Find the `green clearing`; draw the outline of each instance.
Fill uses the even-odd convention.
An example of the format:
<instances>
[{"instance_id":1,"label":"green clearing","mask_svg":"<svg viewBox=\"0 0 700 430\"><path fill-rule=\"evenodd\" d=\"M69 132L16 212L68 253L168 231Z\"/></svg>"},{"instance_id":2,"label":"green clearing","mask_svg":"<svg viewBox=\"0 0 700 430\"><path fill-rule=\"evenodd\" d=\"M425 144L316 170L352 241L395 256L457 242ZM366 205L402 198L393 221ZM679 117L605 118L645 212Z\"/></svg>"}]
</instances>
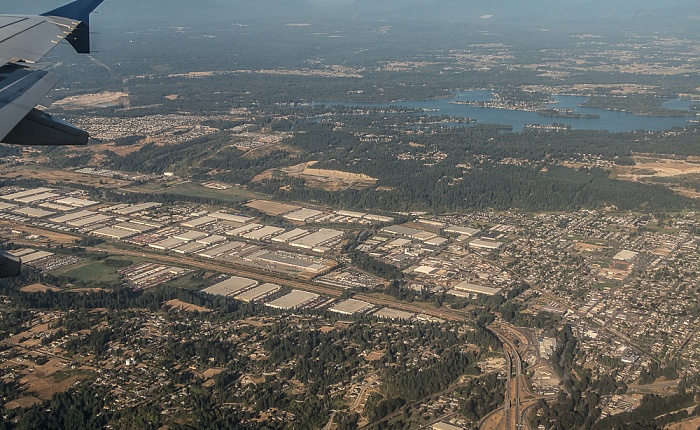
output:
<instances>
[{"instance_id":1,"label":"green clearing","mask_svg":"<svg viewBox=\"0 0 700 430\"><path fill-rule=\"evenodd\" d=\"M117 283L120 279L120 275L117 273L118 267L110 267L99 261L90 261L77 267L74 266L64 271L58 271L53 274L64 275L75 278L86 283L96 283L100 282L111 283Z\"/></svg>"},{"instance_id":2,"label":"green clearing","mask_svg":"<svg viewBox=\"0 0 700 430\"><path fill-rule=\"evenodd\" d=\"M237 203L253 199L267 198L267 196L252 192L242 188L234 187L224 190L211 189L195 183L187 182L164 188L159 186L147 185L139 188L123 189L126 191L141 193L168 194L192 197L207 198L215 199L227 203Z\"/></svg>"},{"instance_id":3,"label":"green clearing","mask_svg":"<svg viewBox=\"0 0 700 430\"><path fill-rule=\"evenodd\" d=\"M599 290L603 290L612 288L615 284L609 282L605 282L603 283L599 283L594 285L593 287Z\"/></svg>"}]
</instances>

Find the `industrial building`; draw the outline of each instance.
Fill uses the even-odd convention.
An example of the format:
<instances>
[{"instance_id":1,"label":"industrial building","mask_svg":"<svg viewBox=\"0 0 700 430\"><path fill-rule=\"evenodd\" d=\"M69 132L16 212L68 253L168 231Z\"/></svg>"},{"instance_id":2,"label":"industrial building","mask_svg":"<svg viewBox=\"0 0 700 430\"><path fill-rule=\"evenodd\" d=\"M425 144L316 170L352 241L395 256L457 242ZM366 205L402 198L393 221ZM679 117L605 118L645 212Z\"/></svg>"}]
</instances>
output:
<instances>
[{"instance_id":1,"label":"industrial building","mask_svg":"<svg viewBox=\"0 0 700 430\"><path fill-rule=\"evenodd\" d=\"M409 320L415 318L415 313L408 312L394 309L386 307L375 312L373 315L377 317L382 318L394 320Z\"/></svg>"},{"instance_id":2,"label":"industrial building","mask_svg":"<svg viewBox=\"0 0 700 430\"><path fill-rule=\"evenodd\" d=\"M341 238L344 234L342 231L329 229L322 229L318 231L294 240L288 243L292 246L307 249L314 249L330 241Z\"/></svg>"},{"instance_id":3,"label":"industrial building","mask_svg":"<svg viewBox=\"0 0 700 430\"><path fill-rule=\"evenodd\" d=\"M303 306L321 297L317 294L300 290L293 290L290 293L268 303L265 305L272 307L272 308L288 310Z\"/></svg>"},{"instance_id":4,"label":"industrial building","mask_svg":"<svg viewBox=\"0 0 700 430\"><path fill-rule=\"evenodd\" d=\"M374 305L370 304L370 303L354 299L349 299L337 304L329 309L329 311L338 313L346 315L352 315L358 313L364 313L374 308Z\"/></svg>"},{"instance_id":5,"label":"industrial building","mask_svg":"<svg viewBox=\"0 0 700 430\"><path fill-rule=\"evenodd\" d=\"M242 235L246 239L262 241L285 231L285 229L277 227L269 226L264 227L251 231Z\"/></svg>"},{"instance_id":6,"label":"industrial building","mask_svg":"<svg viewBox=\"0 0 700 430\"><path fill-rule=\"evenodd\" d=\"M86 199L82 199L73 197L68 197L55 201L55 203L68 206L77 208L81 208L95 205L99 203L99 202Z\"/></svg>"},{"instance_id":7,"label":"industrial building","mask_svg":"<svg viewBox=\"0 0 700 430\"><path fill-rule=\"evenodd\" d=\"M188 242L187 241L171 237L166 239L151 243L148 246L152 248L165 251L169 251L169 250L180 246Z\"/></svg>"},{"instance_id":8,"label":"industrial building","mask_svg":"<svg viewBox=\"0 0 700 430\"><path fill-rule=\"evenodd\" d=\"M0 196L1 199L6 200L14 200L26 197L44 193L53 191L55 190L48 188L41 187L33 189Z\"/></svg>"},{"instance_id":9,"label":"industrial building","mask_svg":"<svg viewBox=\"0 0 700 430\"><path fill-rule=\"evenodd\" d=\"M308 222L321 215L323 215L322 211L315 210L313 209L303 208L296 211L283 215L284 218L292 221L301 222Z\"/></svg>"},{"instance_id":10,"label":"industrial building","mask_svg":"<svg viewBox=\"0 0 700 430\"><path fill-rule=\"evenodd\" d=\"M226 234L232 236L240 236L251 231L264 227L263 226L262 224L252 223L254 224L250 224L231 230L227 231Z\"/></svg>"},{"instance_id":11,"label":"industrial building","mask_svg":"<svg viewBox=\"0 0 700 430\"><path fill-rule=\"evenodd\" d=\"M70 221L93 216L98 214L96 212L85 210L73 213L64 215L50 219L50 221L57 223L66 223Z\"/></svg>"},{"instance_id":12,"label":"industrial building","mask_svg":"<svg viewBox=\"0 0 700 430\"><path fill-rule=\"evenodd\" d=\"M483 239L476 239L470 242L469 241L469 246L476 249L485 250L496 250L500 248L503 244L499 242L493 240Z\"/></svg>"},{"instance_id":13,"label":"industrial building","mask_svg":"<svg viewBox=\"0 0 700 430\"><path fill-rule=\"evenodd\" d=\"M21 198L14 199L14 201L21 203L29 204L58 197L61 195L54 193L50 192L42 193Z\"/></svg>"},{"instance_id":14,"label":"industrial building","mask_svg":"<svg viewBox=\"0 0 700 430\"><path fill-rule=\"evenodd\" d=\"M407 237L412 239L424 241L432 239L438 236L437 234L422 230L407 227L400 225L394 225L387 227L383 228L381 231L392 234Z\"/></svg>"},{"instance_id":15,"label":"industrial building","mask_svg":"<svg viewBox=\"0 0 700 430\"><path fill-rule=\"evenodd\" d=\"M162 203L152 202L147 202L139 204L131 205L120 205L112 209L112 211L118 214L125 215L131 215L133 214L162 206Z\"/></svg>"},{"instance_id":16,"label":"industrial building","mask_svg":"<svg viewBox=\"0 0 700 430\"><path fill-rule=\"evenodd\" d=\"M92 231L91 234L98 236L116 240L122 240L128 238L137 234L137 232L132 231L119 228L111 227L105 227Z\"/></svg>"},{"instance_id":17,"label":"industrial building","mask_svg":"<svg viewBox=\"0 0 700 430\"><path fill-rule=\"evenodd\" d=\"M487 295L494 295L499 293L502 289L496 288L488 287L471 283L467 281L462 281L453 287L454 289L462 291Z\"/></svg>"},{"instance_id":18,"label":"industrial building","mask_svg":"<svg viewBox=\"0 0 700 430\"><path fill-rule=\"evenodd\" d=\"M53 212L35 208L27 207L25 208L15 209L13 212L17 214L27 216L31 218L42 218L56 214Z\"/></svg>"},{"instance_id":19,"label":"industrial building","mask_svg":"<svg viewBox=\"0 0 700 430\"><path fill-rule=\"evenodd\" d=\"M198 228L205 225L210 224L218 220L215 218L208 216L204 216L180 223L182 227L189 228Z\"/></svg>"},{"instance_id":20,"label":"industrial building","mask_svg":"<svg viewBox=\"0 0 700 430\"><path fill-rule=\"evenodd\" d=\"M246 243L235 241L222 244L209 249L198 254L200 256L208 258L214 258L220 255L226 254L244 246Z\"/></svg>"},{"instance_id":21,"label":"industrial building","mask_svg":"<svg viewBox=\"0 0 700 430\"><path fill-rule=\"evenodd\" d=\"M210 294L226 296L237 294L257 285L258 281L246 278L235 276L232 277L202 290L204 292Z\"/></svg>"},{"instance_id":22,"label":"industrial building","mask_svg":"<svg viewBox=\"0 0 700 430\"><path fill-rule=\"evenodd\" d=\"M242 216L242 215L231 214L219 211L214 213L209 214L208 216L217 220L224 221L228 221L243 224L250 222L254 220L254 218Z\"/></svg>"},{"instance_id":23,"label":"industrial building","mask_svg":"<svg viewBox=\"0 0 700 430\"><path fill-rule=\"evenodd\" d=\"M293 240L297 239L310 233L310 231L299 228L297 228L279 235L272 238L272 242L286 243Z\"/></svg>"},{"instance_id":24,"label":"industrial building","mask_svg":"<svg viewBox=\"0 0 700 430\"><path fill-rule=\"evenodd\" d=\"M261 300L270 295L273 294L281 289L279 285L270 283L266 283L251 289L245 292L234 297L235 299L240 300L246 302L253 302Z\"/></svg>"}]
</instances>

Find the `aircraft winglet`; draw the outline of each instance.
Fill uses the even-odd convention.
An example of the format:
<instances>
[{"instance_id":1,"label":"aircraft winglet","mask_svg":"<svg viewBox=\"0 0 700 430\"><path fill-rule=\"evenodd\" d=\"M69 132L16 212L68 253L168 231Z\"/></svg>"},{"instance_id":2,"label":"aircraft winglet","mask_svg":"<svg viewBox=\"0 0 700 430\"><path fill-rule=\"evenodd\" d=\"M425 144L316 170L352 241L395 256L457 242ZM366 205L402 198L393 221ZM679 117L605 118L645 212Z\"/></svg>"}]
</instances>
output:
<instances>
[{"instance_id":1,"label":"aircraft winglet","mask_svg":"<svg viewBox=\"0 0 700 430\"><path fill-rule=\"evenodd\" d=\"M79 53L90 53L90 47L89 16L104 0L77 0L63 6L43 14L41 16L49 16L62 17L80 21L80 24L65 38L74 48Z\"/></svg>"}]
</instances>

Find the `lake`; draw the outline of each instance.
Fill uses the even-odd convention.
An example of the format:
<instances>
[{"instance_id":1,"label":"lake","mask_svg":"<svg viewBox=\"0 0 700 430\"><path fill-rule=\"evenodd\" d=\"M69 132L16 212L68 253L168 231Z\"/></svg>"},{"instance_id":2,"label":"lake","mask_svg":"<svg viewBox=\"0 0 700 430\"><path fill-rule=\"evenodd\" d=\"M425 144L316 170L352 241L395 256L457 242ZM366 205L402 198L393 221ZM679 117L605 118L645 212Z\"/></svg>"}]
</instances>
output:
<instances>
[{"instance_id":1,"label":"lake","mask_svg":"<svg viewBox=\"0 0 700 430\"><path fill-rule=\"evenodd\" d=\"M556 101L547 107L571 109L578 113L599 115L599 118L561 118L545 117L534 112L518 111L489 107L479 107L462 104L456 104L451 102L482 101L490 101L493 97L492 92L487 90L471 90L457 93L456 97L444 99L419 101L402 100L389 103L320 102L313 102L317 106L323 105L357 107L404 107L424 110L424 115L439 116L447 115L451 117L476 119L477 124L497 124L510 125L515 132L522 131L525 125L537 124L548 125L555 123L569 125L571 129L584 130L606 130L612 132L624 132L638 130L658 131L688 125L691 117L669 117L641 116L626 112L610 111L605 109L584 107L579 105L585 101L587 97L558 95L551 97ZM690 106L695 103L681 99L666 101L662 107L670 109L689 110ZM466 126L464 122L453 126Z\"/></svg>"}]
</instances>

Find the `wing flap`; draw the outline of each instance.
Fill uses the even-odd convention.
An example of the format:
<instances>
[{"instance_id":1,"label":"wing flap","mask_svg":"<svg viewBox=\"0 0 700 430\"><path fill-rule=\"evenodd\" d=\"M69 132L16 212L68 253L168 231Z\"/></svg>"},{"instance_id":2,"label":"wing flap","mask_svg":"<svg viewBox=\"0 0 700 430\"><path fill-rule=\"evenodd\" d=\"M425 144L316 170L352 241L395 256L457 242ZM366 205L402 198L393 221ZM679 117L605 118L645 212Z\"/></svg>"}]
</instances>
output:
<instances>
[{"instance_id":1,"label":"wing flap","mask_svg":"<svg viewBox=\"0 0 700 430\"><path fill-rule=\"evenodd\" d=\"M62 40L71 34L81 22L63 18L35 17L20 17L2 16L0 21L6 24L0 28L0 61L4 64L21 60L28 62L37 62L42 58Z\"/></svg>"},{"instance_id":2,"label":"wing flap","mask_svg":"<svg viewBox=\"0 0 700 430\"><path fill-rule=\"evenodd\" d=\"M14 69L6 75L5 79L0 82L0 118L0 135L4 139L26 115L30 113L38 103L45 102L47 93L51 90L58 81L58 76L42 70L34 70L17 66L6 66Z\"/></svg>"}]
</instances>

